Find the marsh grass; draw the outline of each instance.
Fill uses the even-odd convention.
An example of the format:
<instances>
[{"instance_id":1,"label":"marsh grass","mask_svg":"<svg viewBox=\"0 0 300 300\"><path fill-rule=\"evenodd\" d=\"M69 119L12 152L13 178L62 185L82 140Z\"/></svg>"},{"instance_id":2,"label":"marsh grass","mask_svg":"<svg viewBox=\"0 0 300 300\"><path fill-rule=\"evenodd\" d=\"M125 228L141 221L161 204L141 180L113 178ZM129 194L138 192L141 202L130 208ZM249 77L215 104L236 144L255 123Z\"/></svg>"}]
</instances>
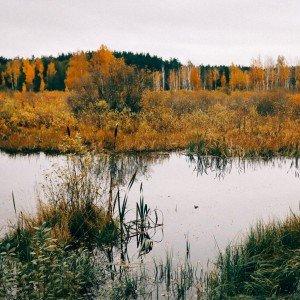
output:
<instances>
[{"instance_id":1,"label":"marsh grass","mask_svg":"<svg viewBox=\"0 0 300 300\"><path fill-rule=\"evenodd\" d=\"M213 271L208 274L207 281L207 290L209 298L216 299L221 299L238 296L261 297L259 298L293 296L296 298L300 296L300 215L292 214L284 221L272 222L268 224L258 223L256 227L252 228L246 238L241 244L228 246L224 253L220 253L218 260Z\"/></svg>"},{"instance_id":2,"label":"marsh grass","mask_svg":"<svg viewBox=\"0 0 300 300\"><path fill-rule=\"evenodd\" d=\"M77 247L84 245L90 249L96 246L100 246L107 243L113 243L116 241L118 232L117 223L113 220L107 217L105 202L102 198L103 193L102 174L100 174L91 156L86 156L77 158L70 157L67 163L66 167L60 167L49 175L40 195L36 214L32 215L22 214L21 218L22 228L30 233L34 232L34 228L39 227L44 224L51 229L51 236L59 242L70 247Z\"/></svg>"},{"instance_id":3,"label":"marsh grass","mask_svg":"<svg viewBox=\"0 0 300 300\"><path fill-rule=\"evenodd\" d=\"M141 109L138 113L125 109L121 111L107 109L88 113L78 116L73 113L67 102L70 93L66 92L16 93L3 93L0 103L0 149L10 152L32 152L43 151L49 153L81 153L92 150L98 151L137 152L146 151L173 150L191 148L205 155L250 157L283 155L288 156L300 156L299 144L300 136L299 125L300 99L299 94L276 91L261 92L234 92L227 94L220 91L203 91L174 91L144 92L141 102ZM118 138L115 137L116 129L118 123Z\"/></svg>"},{"instance_id":4,"label":"marsh grass","mask_svg":"<svg viewBox=\"0 0 300 300\"><path fill-rule=\"evenodd\" d=\"M40 196L36 214L32 215L21 213L18 218L16 225L0 242L0 274L2 278L0 282L0 297L9 297L6 299L55 299L59 298L68 299L92 298L98 289L98 284L111 278L125 278L125 295L131 294L134 289L134 280L128 276L121 266L119 269L116 265L126 263L129 259L127 252L127 245L135 236L140 242L147 238L151 243L151 237L149 231L159 226L157 213L154 221L150 218L152 214L150 208L141 199L137 206L138 211L133 213L138 219L128 219L128 194L135 180L137 172L133 173L123 197L118 187L114 202L112 214L108 214L107 202L105 198L102 173L92 156L71 158L66 167L59 168L54 172L54 176L49 176ZM151 251L142 242L139 246L145 253ZM12 203L17 214L14 197L12 193ZM121 260L115 257L120 253Z\"/></svg>"},{"instance_id":5,"label":"marsh grass","mask_svg":"<svg viewBox=\"0 0 300 300\"><path fill-rule=\"evenodd\" d=\"M44 225L36 229L30 237L30 241L28 249L30 256L26 256L26 261L20 254L14 244L1 241L0 266L0 299L85 299L94 296L95 289L104 277L101 268L97 267L97 261L95 261L88 250L84 248L80 248L71 252L57 244L57 241L51 238L50 229Z\"/></svg>"},{"instance_id":6,"label":"marsh grass","mask_svg":"<svg viewBox=\"0 0 300 300\"><path fill-rule=\"evenodd\" d=\"M103 200L103 173L91 156L77 158L64 168L56 170L54 177L48 177L44 192L40 197L44 196L47 201L40 201L36 215L20 215L15 228L0 241L0 298L9 299L90 299L95 298L110 299L159 299L163 297L174 299L204 298L209 299L287 297L300 298L300 214L292 214L284 221L273 222L266 224L260 223L250 230L244 241L235 245L229 245L225 251L220 254L214 268L206 274L196 265L191 262L191 247L187 241L185 257L181 260L174 259L172 252L167 252L163 260L154 260L153 266L144 262L144 255L150 252L154 245L154 236L156 231L164 222L159 210L151 210L144 199L142 185L140 185L140 197L134 209L130 210L128 206L129 191L136 179L137 171L133 173L124 192L119 189L118 184L119 180L114 179L112 213L108 214L108 201ZM228 166L227 159L214 157L204 157L198 164L200 169L205 171L206 165L225 170ZM131 262L127 244L135 240L139 254L137 260ZM120 174L118 165L111 162L109 175ZM17 215L13 193L12 204Z\"/></svg>"}]
</instances>

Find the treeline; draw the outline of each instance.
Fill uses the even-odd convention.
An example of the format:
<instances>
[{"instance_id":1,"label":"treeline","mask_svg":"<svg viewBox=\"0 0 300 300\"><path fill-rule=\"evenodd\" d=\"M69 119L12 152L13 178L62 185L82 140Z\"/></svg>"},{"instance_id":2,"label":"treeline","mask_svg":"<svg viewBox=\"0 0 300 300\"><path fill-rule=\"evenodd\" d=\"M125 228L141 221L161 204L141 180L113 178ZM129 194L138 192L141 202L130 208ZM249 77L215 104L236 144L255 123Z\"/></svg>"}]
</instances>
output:
<instances>
[{"instance_id":1,"label":"treeline","mask_svg":"<svg viewBox=\"0 0 300 300\"><path fill-rule=\"evenodd\" d=\"M77 53L70 53L66 54L62 54L56 57L48 56L44 56L40 58L34 58L28 59L18 58L10 59L0 56L0 90L20 90L41 91L45 89L48 90L65 90L66 86L65 82L67 78L67 70L70 64L70 59ZM165 74L169 74L171 70L177 70L181 67L181 63L176 59L165 60L159 57L150 55L150 54L126 52L127 51L119 52L116 51L112 54L117 58L123 59L127 65L136 67L140 70L148 70L153 72L164 70ZM86 60L90 60L96 51L85 52Z\"/></svg>"},{"instance_id":2,"label":"treeline","mask_svg":"<svg viewBox=\"0 0 300 300\"><path fill-rule=\"evenodd\" d=\"M147 84L147 88L154 90L215 90L219 89L228 90L264 90L285 89L293 91L300 91L300 65L294 66L289 65L283 56L279 56L275 61L269 58L263 63L260 58L253 59L249 67L235 65L227 66L216 66L204 65L196 66L191 63L183 65L176 59L165 60L156 56L152 56L149 54L126 52L112 52L103 46L117 59L122 60L125 65L133 67L136 71L145 71L151 75L151 84ZM0 90L36 91L51 90L60 90L71 89L68 85L68 70L72 64L72 60L76 59L77 53L62 54L56 57L46 57L26 59L19 58L9 59L0 57ZM97 51L81 53L89 63ZM76 76L80 76L80 72Z\"/></svg>"}]
</instances>

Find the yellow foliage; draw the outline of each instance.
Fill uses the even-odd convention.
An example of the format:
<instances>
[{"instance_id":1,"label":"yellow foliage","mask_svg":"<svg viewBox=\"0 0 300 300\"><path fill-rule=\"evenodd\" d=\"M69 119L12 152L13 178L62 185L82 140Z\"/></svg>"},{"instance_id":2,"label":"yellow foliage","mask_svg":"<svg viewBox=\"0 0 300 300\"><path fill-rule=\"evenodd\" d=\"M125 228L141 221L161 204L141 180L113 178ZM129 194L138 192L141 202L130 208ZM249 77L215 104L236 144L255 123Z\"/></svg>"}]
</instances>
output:
<instances>
[{"instance_id":1,"label":"yellow foliage","mask_svg":"<svg viewBox=\"0 0 300 300\"><path fill-rule=\"evenodd\" d=\"M112 148L114 144L114 132L118 123L118 133L116 141L116 151L145 150L168 150L185 148L190 144L201 140L205 141L205 146L208 151L222 151L228 155L255 155L268 152L292 155L299 152L300 130L300 94L287 94L272 92L235 91L229 95L219 91L198 90L200 91L171 91L145 92L141 103L142 109L138 114L125 110L119 112L108 109L107 105L103 100L99 101L99 110L93 113L84 114L80 117L75 117L67 103L69 93L61 92L19 93L0 93L0 148L9 151L35 151L39 150L51 152L81 152L88 149L99 151Z\"/></svg>"},{"instance_id":2,"label":"yellow foliage","mask_svg":"<svg viewBox=\"0 0 300 300\"><path fill-rule=\"evenodd\" d=\"M32 90L32 86L35 75L35 67L34 62L31 62L27 59L23 61L23 71L25 75L26 90L30 91Z\"/></svg>"},{"instance_id":3,"label":"yellow foliage","mask_svg":"<svg viewBox=\"0 0 300 300\"><path fill-rule=\"evenodd\" d=\"M65 81L66 87L70 90L74 89L75 88L79 85L81 81L83 81L87 79L89 75L89 63L84 52L76 52L71 58L69 62L69 66L67 70L67 76ZM49 71L52 75L54 73L53 69L52 71L53 65Z\"/></svg>"},{"instance_id":4,"label":"yellow foliage","mask_svg":"<svg viewBox=\"0 0 300 300\"><path fill-rule=\"evenodd\" d=\"M50 62L47 68L47 77L51 77L55 76L56 72L57 72L56 69L55 64L54 62Z\"/></svg>"},{"instance_id":5,"label":"yellow foliage","mask_svg":"<svg viewBox=\"0 0 300 300\"><path fill-rule=\"evenodd\" d=\"M106 46L102 45L95 53L94 51L91 61L91 65L94 71L101 73L102 75L106 77L110 75L110 69L112 64L117 60L114 56L112 52Z\"/></svg>"}]
</instances>

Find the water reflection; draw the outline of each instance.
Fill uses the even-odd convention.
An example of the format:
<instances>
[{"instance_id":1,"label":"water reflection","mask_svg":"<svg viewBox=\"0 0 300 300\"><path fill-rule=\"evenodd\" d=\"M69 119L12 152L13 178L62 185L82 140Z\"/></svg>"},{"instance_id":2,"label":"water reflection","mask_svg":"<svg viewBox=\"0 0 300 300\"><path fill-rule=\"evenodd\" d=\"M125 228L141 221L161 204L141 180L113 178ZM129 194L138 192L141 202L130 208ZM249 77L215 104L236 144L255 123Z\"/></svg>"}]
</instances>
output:
<instances>
[{"instance_id":1,"label":"water reflection","mask_svg":"<svg viewBox=\"0 0 300 300\"><path fill-rule=\"evenodd\" d=\"M293 159L280 158L266 159L254 159L236 158L232 158L209 156L202 156L190 154L186 155L188 161L191 165L198 176L213 174L215 178L221 179L232 172L232 170L237 170L238 173L245 173L250 170L253 170L267 166L270 166L278 168L282 168L282 165L286 163L291 160L289 167L289 172L293 172L295 177L300 177L300 171L299 158L297 157Z\"/></svg>"},{"instance_id":2,"label":"water reflection","mask_svg":"<svg viewBox=\"0 0 300 300\"><path fill-rule=\"evenodd\" d=\"M300 175L300 170L299 157L297 157L293 160L292 161L290 165L290 169L294 171L295 178L296 177L298 177L299 179Z\"/></svg>"},{"instance_id":3,"label":"water reflection","mask_svg":"<svg viewBox=\"0 0 300 300\"><path fill-rule=\"evenodd\" d=\"M208 173L214 173L216 178L224 178L225 175L231 172L232 168L232 164L233 160L231 159L224 158L218 157L208 156L188 155L189 162L194 166L194 171L196 171L198 177L199 176L208 175Z\"/></svg>"},{"instance_id":4,"label":"water reflection","mask_svg":"<svg viewBox=\"0 0 300 300\"><path fill-rule=\"evenodd\" d=\"M122 213L124 204L127 210L127 193L126 186L132 179L133 175L136 181L141 180L150 179L153 172L153 168L159 165L164 165L170 158L170 154L131 155L115 154L108 156L94 156L94 163L96 167L95 177L103 173L107 187L108 210L113 215L119 218L122 214L126 215L127 220L121 220L121 242L118 246L107 249L107 254L111 264L117 261L128 262L134 258L142 257L152 251L157 243L161 242L163 238L163 233L162 228L157 229L162 222L158 222L158 210L153 210L151 217L148 214L148 208L144 201L141 187L140 190L140 204L145 210L147 222L142 221L142 218L138 219L136 215L143 214L137 203L135 209L129 209L126 213ZM298 159L291 160L280 158L267 160L253 159L225 158L208 156L186 155L187 161L196 173L198 177L209 175L213 175L214 179L224 179L234 171L239 174L243 174L268 167L275 168L284 168L288 165L288 172L293 172L295 177L299 177L299 166ZM183 154L172 154L173 157L177 155L179 159ZM130 221L130 218L134 215L137 218ZM123 196L123 202L119 201ZM174 188L170 185L170 189ZM124 195L121 197L122 191Z\"/></svg>"},{"instance_id":5,"label":"water reflection","mask_svg":"<svg viewBox=\"0 0 300 300\"><path fill-rule=\"evenodd\" d=\"M145 156L141 155L125 155L114 153L109 156L95 157L94 160L97 165L97 169L104 171L106 175L106 180L108 192L108 199L107 210L111 218L117 218L119 222L120 236L120 242L117 248L112 245L106 249L107 257L110 265L115 265L116 262L129 263L134 256L129 254L128 245L134 245L135 240L135 247L131 247L138 251L138 257L141 258L152 250L155 243L161 242L162 238L156 238L159 230L159 236L162 236L163 217L162 212L157 209L151 209L144 200L143 193L142 184L140 185L139 200L136 204L135 209L128 209L128 194L133 184L139 176L145 176L149 171L149 167L153 164L160 162L168 157L168 155L160 155L154 154ZM128 185L125 191L120 190Z\"/></svg>"},{"instance_id":6,"label":"water reflection","mask_svg":"<svg viewBox=\"0 0 300 300\"><path fill-rule=\"evenodd\" d=\"M135 173L135 182L128 196L127 211L125 218L125 223L136 219L136 203L140 201L140 182L144 187L145 202L152 208L151 220L155 221L154 209L159 208L163 213L164 220L157 223L164 223L163 233L160 227L140 230L142 234L130 234L123 245L123 249L118 245L108 254L111 261L117 262L154 257L164 254L166 246L180 252L184 251L183 241L185 234L189 233L192 249L196 249L197 257L205 258L214 256L215 244L212 239L214 235L220 246L225 245L258 220L276 217L283 217L290 207L299 207L299 159L277 158L270 160L257 160L195 156L187 156L183 153L154 153L139 155L127 155L121 154L92 156L93 166L90 171L102 189L101 200L106 206L110 201L112 214L118 218L119 210L116 199L118 193L123 201L130 180ZM36 182L42 183L44 170L53 170L53 164L64 166L69 163L72 167L72 162L64 156L53 157L44 155L18 156L12 157L5 154L0 154L0 218L1 225L7 224L8 220L13 220L15 216L11 199L11 190L15 193L17 211L26 210L35 213L36 201L34 195L34 186ZM134 228L135 223L131 223L130 228ZM158 218L163 218L158 212Z\"/></svg>"},{"instance_id":7,"label":"water reflection","mask_svg":"<svg viewBox=\"0 0 300 300\"><path fill-rule=\"evenodd\" d=\"M118 188L117 194L113 208L113 215L115 220L118 220L119 228L119 237L117 245L113 244L109 244L104 247L110 267L116 272L116 266L119 265L121 270L123 265L129 264L132 260L137 258L142 262L144 256L150 253L155 245L163 240L163 215L161 211L157 209L151 209L145 201L142 192L142 185L140 188L140 198L136 205L135 209L130 209L127 205L128 195L127 193L122 197ZM138 253L137 257L133 254L136 252Z\"/></svg>"}]
</instances>

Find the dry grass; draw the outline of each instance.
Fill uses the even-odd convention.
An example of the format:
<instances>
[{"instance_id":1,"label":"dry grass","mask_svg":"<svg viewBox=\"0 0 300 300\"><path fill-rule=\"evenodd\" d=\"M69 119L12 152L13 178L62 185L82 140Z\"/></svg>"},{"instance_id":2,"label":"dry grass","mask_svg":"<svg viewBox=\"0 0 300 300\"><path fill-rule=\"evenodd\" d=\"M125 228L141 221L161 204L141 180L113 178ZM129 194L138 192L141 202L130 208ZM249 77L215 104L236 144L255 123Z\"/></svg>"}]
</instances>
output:
<instances>
[{"instance_id":1,"label":"dry grass","mask_svg":"<svg viewBox=\"0 0 300 300\"><path fill-rule=\"evenodd\" d=\"M258 155L299 155L300 127L300 94L288 94L284 92L234 92L228 95L220 91L184 91L166 92L145 92L141 103L142 109L140 113L135 114L125 110L121 112L109 111L107 107L100 111L87 111L79 116L75 117L68 106L66 99L71 94L64 92L20 93L0 94L0 148L9 151L21 151L70 152L81 152L90 149L100 151L113 148L114 140L114 130L117 123L119 128L116 146L116 151L143 151L185 149L190 146L194 149L198 149L198 144L204 142L205 153L216 153L221 151L223 155L253 156Z\"/></svg>"},{"instance_id":2,"label":"dry grass","mask_svg":"<svg viewBox=\"0 0 300 300\"><path fill-rule=\"evenodd\" d=\"M59 244L71 246L76 248L81 245L92 248L98 246L102 246L107 242L115 243L118 231L117 224L108 214L106 201L103 198L104 188L104 183L97 165L91 156L77 158L73 157L69 157L66 166L57 168L46 176L46 183L42 188L38 200L37 212L33 215L22 213L18 223L18 227L25 231L29 236L33 235L37 228L45 227L50 228L50 234L52 239L56 240ZM96 173L100 176L95 176Z\"/></svg>"}]
</instances>

